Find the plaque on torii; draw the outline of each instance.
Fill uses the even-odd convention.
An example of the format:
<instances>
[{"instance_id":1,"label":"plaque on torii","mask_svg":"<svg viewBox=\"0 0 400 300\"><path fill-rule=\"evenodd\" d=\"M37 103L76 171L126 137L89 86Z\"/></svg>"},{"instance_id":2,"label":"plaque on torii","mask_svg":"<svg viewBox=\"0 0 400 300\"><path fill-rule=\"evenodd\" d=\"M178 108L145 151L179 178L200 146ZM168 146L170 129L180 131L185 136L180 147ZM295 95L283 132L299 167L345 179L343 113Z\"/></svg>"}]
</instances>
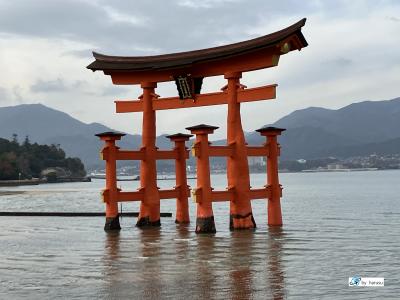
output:
<instances>
[{"instance_id":1,"label":"plaque on torii","mask_svg":"<svg viewBox=\"0 0 400 300\"><path fill-rule=\"evenodd\" d=\"M241 73L278 66L280 56L295 50L300 50L308 45L301 31L307 19L303 19L289 27L268 35L238 43L206 49L162 55L133 57L111 56L93 53L95 60L87 68L96 71L102 71L111 78L114 85L140 85L144 93L135 100L116 100L116 113L143 112L142 147L138 150L121 150L114 144L122 135L115 133L104 133L97 135L106 142L102 151L106 166L106 188L103 192L103 197L106 204L106 229L120 229L117 203L121 201L140 201L141 205L137 226L160 226L160 199L177 198L176 223L189 223L189 217L187 200L190 188L187 184L186 167L187 150L184 145L191 135L180 134L168 136L175 144L174 150L159 150L156 146L156 119L155 115L157 110L175 109L227 104L227 146L211 146L207 138L217 127L202 124L186 128L197 137L192 151L197 160L197 186L191 191L197 206L196 233L215 232L212 202L223 201L230 201L230 229L252 229L256 227L250 199L268 198L268 225L283 225L280 205L281 187L279 183L277 162L280 150L277 138L284 129L269 127L259 129L260 134L266 136L266 143L261 146L247 146L241 122L240 108L241 103L255 101L274 99L276 95L276 84L250 88L240 83ZM140 189L135 192L124 192L117 189L115 163L119 159L135 159L141 161L140 174ZM176 186L169 190L160 190L157 186L156 159L176 159ZM227 156L227 171L228 187L223 191L215 191L211 186L209 156ZM264 188L251 189L248 162L248 156L267 156L267 181ZM228 82L219 92L201 94L201 88L204 77L223 75ZM178 92L176 97L162 98L154 92L158 82L174 81Z\"/></svg>"}]
</instances>

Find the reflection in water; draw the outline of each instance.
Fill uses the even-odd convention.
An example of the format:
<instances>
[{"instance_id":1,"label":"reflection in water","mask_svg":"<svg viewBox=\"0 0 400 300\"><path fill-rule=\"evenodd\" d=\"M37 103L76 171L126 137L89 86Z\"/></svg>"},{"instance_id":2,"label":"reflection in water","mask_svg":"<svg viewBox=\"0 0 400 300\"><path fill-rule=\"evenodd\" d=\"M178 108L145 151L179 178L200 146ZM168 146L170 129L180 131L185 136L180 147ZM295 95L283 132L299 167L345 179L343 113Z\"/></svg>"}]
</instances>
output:
<instances>
[{"instance_id":1,"label":"reflection in water","mask_svg":"<svg viewBox=\"0 0 400 300\"><path fill-rule=\"evenodd\" d=\"M138 242L141 249L141 259L144 261L141 265L142 268L138 270L139 274L138 275L142 277L142 287L140 290L140 294L139 299L161 299L162 285L161 277L162 275L162 266L163 262L161 249L163 246L161 243L161 229L157 227L152 228L141 229L139 233L140 238Z\"/></svg>"},{"instance_id":2,"label":"reflection in water","mask_svg":"<svg viewBox=\"0 0 400 300\"><path fill-rule=\"evenodd\" d=\"M178 261L187 260L191 258L189 253L190 247L191 234L189 224L176 224L176 234L177 238L174 239L175 243L174 242L175 248L176 258L174 258Z\"/></svg>"},{"instance_id":3,"label":"reflection in water","mask_svg":"<svg viewBox=\"0 0 400 300\"><path fill-rule=\"evenodd\" d=\"M171 255L171 260L173 260L174 268L171 272L167 273L165 280L172 282L168 287L170 291L170 295L175 295L175 298L179 298L183 299L191 297L193 291L192 288L194 280L193 270L194 260L194 251L195 243L194 236L189 224L176 224L175 238L173 239L174 245L171 251L175 251Z\"/></svg>"},{"instance_id":4,"label":"reflection in water","mask_svg":"<svg viewBox=\"0 0 400 300\"><path fill-rule=\"evenodd\" d=\"M269 235L268 244L268 254L267 267L269 271L269 283L272 293L273 299L279 300L285 298L285 281L284 283L285 275L281 265L282 255L282 244L285 238L285 234L282 227L274 226L270 226L268 229L268 237Z\"/></svg>"},{"instance_id":5,"label":"reflection in water","mask_svg":"<svg viewBox=\"0 0 400 300\"><path fill-rule=\"evenodd\" d=\"M177 297L189 298L194 294L200 299L226 298L231 299L250 299L254 298L285 299L285 274L282 268L282 250L285 239L285 232L280 228L270 227L267 232L237 231L220 236L210 235L195 235L187 225L177 225L173 233L169 232L163 233L160 228L155 228L135 231L134 240L122 238L119 233L110 233L106 234L104 257L104 279L105 283L103 293L107 298L132 297L142 299L158 299L173 295Z\"/></svg>"},{"instance_id":6,"label":"reflection in water","mask_svg":"<svg viewBox=\"0 0 400 300\"><path fill-rule=\"evenodd\" d=\"M120 235L119 231L114 231L116 232L110 232L106 233L105 250L106 260L110 262L111 262L118 259L119 255L120 239Z\"/></svg>"},{"instance_id":7,"label":"reflection in water","mask_svg":"<svg viewBox=\"0 0 400 300\"><path fill-rule=\"evenodd\" d=\"M120 269L118 268L118 264L120 257L120 234L118 230L114 232L110 232L106 233L105 245L105 249L103 257L104 271L104 279L106 283L103 290L103 294L109 295L111 297L117 293L116 287L119 280L120 274Z\"/></svg>"},{"instance_id":8,"label":"reflection in water","mask_svg":"<svg viewBox=\"0 0 400 300\"><path fill-rule=\"evenodd\" d=\"M236 231L231 233L230 242L230 256L229 260L230 264L230 271L229 275L230 281L230 299L250 299L252 295L252 277L256 274L251 268L253 260L252 257L252 253L254 238L253 240L254 232L250 231Z\"/></svg>"},{"instance_id":9,"label":"reflection in water","mask_svg":"<svg viewBox=\"0 0 400 300\"><path fill-rule=\"evenodd\" d=\"M282 229L272 227L266 232L238 231L222 236L208 235L194 235L190 227L183 225L177 225L173 234L167 232L164 238L161 230L157 228L136 231L134 240L121 238L119 233L110 233L106 234L104 257L104 279L106 283L103 292L106 298L133 297L144 299L158 299L173 295L185 298L195 295L200 299L228 298L233 299L249 299L256 298L285 299L285 275L282 269L282 248L285 235Z\"/></svg>"},{"instance_id":10,"label":"reflection in water","mask_svg":"<svg viewBox=\"0 0 400 300\"><path fill-rule=\"evenodd\" d=\"M230 299L249 299L254 298L281 299L285 299L285 278L281 263L282 249L284 238L284 233L281 227L270 227L267 232L256 233L258 232L242 231L232 232L230 239L229 259L230 269L229 273L230 285Z\"/></svg>"},{"instance_id":11,"label":"reflection in water","mask_svg":"<svg viewBox=\"0 0 400 300\"><path fill-rule=\"evenodd\" d=\"M197 251L194 253L196 262L195 267L196 272L195 276L196 280L195 281L196 285L194 286L195 294L201 296L198 298L205 299L214 299L215 293L214 287L216 279L214 272L215 264L218 264L213 259L216 250L214 246L215 242L215 238L213 234L201 234L196 236L197 244Z\"/></svg>"}]
</instances>

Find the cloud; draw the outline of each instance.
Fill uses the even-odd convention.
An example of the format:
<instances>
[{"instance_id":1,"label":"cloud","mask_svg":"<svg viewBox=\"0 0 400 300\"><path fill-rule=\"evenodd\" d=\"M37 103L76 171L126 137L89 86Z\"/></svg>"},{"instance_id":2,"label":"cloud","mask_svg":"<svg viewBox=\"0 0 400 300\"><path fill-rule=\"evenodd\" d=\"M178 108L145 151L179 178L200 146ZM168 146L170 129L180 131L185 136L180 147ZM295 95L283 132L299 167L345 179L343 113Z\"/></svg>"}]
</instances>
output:
<instances>
[{"instance_id":1,"label":"cloud","mask_svg":"<svg viewBox=\"0 0 400 300\"><path fill-rule=\"evenodd\" d=\"M12 94L14 102L16 102L16 104L22 104L24 99L22 95L23 89L21 86L17 85L14 85L12 89Z\"/></svg>"},{"instance_id":2,"label":"cloud","mask_svg":"<svg viewBox=\"0 0 400 300\"><path fill-rule=\"evenodd\" d=\"M150 48L160 53L164 52L179 51L212 46L221 40L240 41L243 37L243 32L255 26L260 19L272 19L272 10L276 14L282 14L286 13L295 14L305 10L308 4L299 5L296 1L292 0L279 5L274 2L256 0L251 2L242 0L202 1L169 1L167 6L163 1L113 1L111 6L109 1L102 0L96 1L80 1L76 0L66 1L43 0L39 1L15 1L3 2L0 12L0 32L38 38L66 39L91 45L103 52L127 55L147 55ZM205 8L206 12L197 9L193 7Z\"/></svg>"},{"instance_id":3,"label":"cloud","mask_svg":"<svg viewBox=\"0 0 400 300\"><path fill-rule=\"evenodd\" d=\"M118 86L112 85L110 85L106 87L102 89L102 90L99 94L99 95L104 96L114 96L112 97L121 96L125 96L125 97L130 94L128 94L129 89L125 87Z\"/></svg>"},{"instance_id":4,"label":"cloud","mask_svg":"<svg viewBox=\"0 0 400 300\"><path fill-rule=\"evenodd\" d=\"M146 18L142 16L136 16L132 14L128 14L109 6L104 6L103 8L105 11L110 21L116 23L123 23L126 25L132 25L141 27L145 26L148 21L150 21Z\"/></svg>"},{"instance_id":5,"label":"cloud","mask_svg":"<svg viewBox=\"0 0 400 300\"><path fill-rule=\"evenodd\" d=\"M114 100L118 97L135 100L141 93L139 86L113 86L109 76L105 76L102 72L91 72L85 68L93 59L91 51L114 55L150 55L204 48L241 41L276 31L293 23L304 17L308 18L303 32L310 45L301 51L282 56L278 67L244 74L242 82L250 87L264 84L279 83L277 100L248 103L242 106L244 128L249 131L266 123L270 123L294 110L312 106L336 107L345 105L357 99L384 99L398 96L397 80L400 76L400 63L397 52L400 46L400 40L395 38L398 34L400 1L353 1L341 0L333 1L203 0L140 1L72 0L24 0L0 1L0 67L6 76L0 76L0 86L6 90L13 103L26 103L34 100L71 114L86 122L105 122L110 127L124 131L140 133L141 123L141 114L115 114ZM157 112L158 133L181 131L186 126L206 122L222 127L213 137L224 137L225 131L226 106L212 107L213 114L206 108ZM212 77L205 80L205 91L210 92L216 91L225 84L225 79ZM156 92L163 97L176 95L176 88L171 84L158 84Z\"/></svg>"},{"instance_id":6,"label":"cloud","mask_svg":"<svg viewBox=\"0 0 400 300\"><path fill-rule=\"evenodd\" d=\"M331 60L328 60L327 63L333 65L333 66L344 67L350 67L353 62L353 60L346 58L342 57L338 57Z\"/></svg>"},{"instance_id":7,"label":"cloud","mask_svg":"<svg viewBox=\"0 0 400 300\"><path fill-rule=\"evenodd\" d=\"M67 88L65 84L63 79L59 78L58 78L54 80L45 81L40 79L35 82L30 88L31 91L36 93L40 93L45 92L45 93L50 92L62 92L67 90Z\"/></svg>"},{"instance_id":8,"label":"cloud","mask_svg":"<svg viewBox=\"0 0 400 300\"><path fill-rule=\"evenodd\" d=\"M392 21L396 22L400 22L400 18L394 17L388 17L389 20Z\"/></svg>"},{"instance_id":9,"label":"cloud","mask_svg":"<svg viewBox=\"0 0 400 300\"><path fill-rule=\"evenodd\" d=\"M65 79L59 78L54 79L56 80L45 80L39 79L30 87L30 91L37 93L56 93L67 92L75 90L80 90L87 93L86 88L88 86L88 82L84 80L77 80L70 82L66 83Z\"/></svg>"},{"instance_id":10,"label":"cloud","mask_svg":"<svg viewBox=\"0 0 400 300\"><path fill-rule=\"evenodd\" d=\"M63 55L68 56L72 56L74 57L87 59L88 61L92 59L93 57L92 51L97 52L97 49L89 49L89 48L87 49L72 50L64 52Z\"/></svg>"},{"instance_id":11,"label":"cloud","mask_svg":"<svg viewBox=\"0 0 400 300\"><path fill-rule=\"evenodd\" d=\"M0 86L0 101L1 101L0 103L5 101L9 99L6 98L8 98L8 94L6 89Z\"/></svg>"},{"instance_id":12,"label":"cloud","mask_svg":"<svg viewBox=\"0 0 400 300\"><path fill-rule=\"evenodd\" d=\"M180 6L196 9L208 9L213 8L214 10L216 6L220 6L229 3L240 2L237 0L205 0L201 1L189 0L181 0L176 3Z\"/></svg>"}]
</instances>

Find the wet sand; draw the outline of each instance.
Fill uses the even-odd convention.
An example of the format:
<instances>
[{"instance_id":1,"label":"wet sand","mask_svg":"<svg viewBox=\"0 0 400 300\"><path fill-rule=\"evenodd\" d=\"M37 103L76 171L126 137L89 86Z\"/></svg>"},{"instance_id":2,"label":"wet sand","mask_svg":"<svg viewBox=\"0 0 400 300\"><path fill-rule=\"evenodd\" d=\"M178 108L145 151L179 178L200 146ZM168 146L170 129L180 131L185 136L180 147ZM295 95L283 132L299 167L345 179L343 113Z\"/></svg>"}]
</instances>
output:
<instances>
[{"instance_id":1,"label":"wet sand","mask_svg":"<svg viewBox=\"0 0 400 300\"><path fill-rule=\"evenodd\" d=\"M64 193L68 193L79 192L79 190L70 190L67 189L63 190L37 190L33 191L29 190L22 191L2 190L0 190L0 197L3 196L22 195L20 194L32 195L45 194Z\"/></svg>"},{"instance_id":2,"label":"wet sand","mask_svg":"<svg viewBox=\"0 0 400 300\"><path fill-rule=\"evenodd\" d=\"M25 191L0 191L0 197L2 196L17 195L23 194L27 192Z\"/></svg>"}]
</instances>

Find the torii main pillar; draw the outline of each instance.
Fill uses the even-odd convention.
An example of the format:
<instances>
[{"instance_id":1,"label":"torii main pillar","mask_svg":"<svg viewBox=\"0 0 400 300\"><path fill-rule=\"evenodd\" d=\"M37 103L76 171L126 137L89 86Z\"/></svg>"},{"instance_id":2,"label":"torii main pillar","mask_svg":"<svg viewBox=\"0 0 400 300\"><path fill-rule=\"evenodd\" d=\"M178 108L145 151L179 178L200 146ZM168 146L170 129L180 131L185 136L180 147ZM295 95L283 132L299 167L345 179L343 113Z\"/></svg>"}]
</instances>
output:
<instances>
[{"instance_id":1,"label":"torii main pillar","mask_svg":"<svg viewBox=\"0 0 400 300\"><path fill-rule=\"evenodd\" d=\"M156 114L152 104L153 100L157 97L155 93L156 83L150 82L142 82L141 85L143 92L142 98L143 104L142 148L145 154L145 159L141 161L140 168L140 178L141 188L144 192L144 200L141 201L139 217L136 226L140 227L149 226L160 226L160 198L157 185L156 152Z\"/></svg>"},{"instance_id":2,"label":"torii main pillar","mask_svg":"<svg viewBox=\"0 0 400 300\"><path fill-rule=\"evenodd\" d=\"M251 203L248 191L250 188L250 181L246 145L244 134L241 121L240 106L240 102L238 102L238 91L241 87L240 82L241 72L228 72L224 77L228 80L227 89L228 104L227 123L227 144L233 148L233 154L227 158L227 174L228 188L232 186L236 188L233 199L230 203L230 229L248 229L256 227L252 212Z\"/></svg>"}]
</instances>

